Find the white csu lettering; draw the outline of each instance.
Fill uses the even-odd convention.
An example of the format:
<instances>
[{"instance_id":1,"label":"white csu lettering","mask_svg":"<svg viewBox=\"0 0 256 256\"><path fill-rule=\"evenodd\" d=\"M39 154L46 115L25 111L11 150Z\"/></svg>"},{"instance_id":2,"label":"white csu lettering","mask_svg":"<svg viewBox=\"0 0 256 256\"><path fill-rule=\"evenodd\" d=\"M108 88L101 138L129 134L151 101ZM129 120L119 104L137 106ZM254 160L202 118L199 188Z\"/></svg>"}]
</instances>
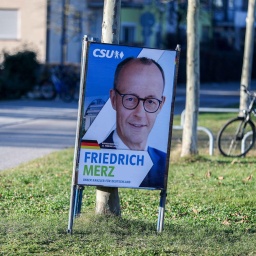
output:
<instances>
[{"instance_id":1,"label":"white csu lettering","mask_svg":"<svg viewBox=\"0 0 256 256\"><path fill-rule=\"evenodd\" d=\"M103 49L95 49L93 52L93 56L96 57L105 58L103 57L112 58L114 55L115 51L113 49L112 51Z\"/></svg>"}]
</instances>

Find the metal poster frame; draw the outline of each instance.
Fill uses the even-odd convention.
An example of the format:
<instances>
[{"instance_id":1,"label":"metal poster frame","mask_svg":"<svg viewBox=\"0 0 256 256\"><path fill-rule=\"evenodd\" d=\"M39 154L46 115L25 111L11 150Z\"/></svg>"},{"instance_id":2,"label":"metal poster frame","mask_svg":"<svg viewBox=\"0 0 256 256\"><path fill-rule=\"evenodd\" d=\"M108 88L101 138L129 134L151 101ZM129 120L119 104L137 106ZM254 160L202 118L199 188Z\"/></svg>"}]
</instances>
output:
<instances>
[{"instance_id":1,"label":"metal poster frame","mask_svg":"<svg viewBox=\"0 0 256 256\"><path fill-rule=\"evenodd\" d=\"M79 161L80 155L82 151L82 138L85 134L84 119L85 93L87 79L89 74L88 69L88 64L90 44L96 41L93 37L84 36L82 45L81 64L80 91L79 95L78 110L78 115L77 122L75 143L73 165L72 181L71 186L70 204L68 226L67 232L72 234L74 220L81 213L82 199L83 194L84 186L99 186L99 184L90 184L78 182L79 178ZM174 68L173 73L173 82L171 102L170 110L169 117L170 115L168 130L168 137L166 157L165 167L164 174L164 183L161 188L153 187L152 189L157 189L161 190L160 195L159 209L157 225L157 232L162 232L164 223L164 215L167 192L167 185L169 165L170 155L172 128L171 130L173 118L174 105L176 90L178 69L179 61L180 49L179 44L174 51L176 51ZM112 187L123 187L116 185L112 185ZM151 189L146 187L140 187L143 189ZM129 188L140 188L135 186ZM132 48L131 46L126 48ZM141 49L149 50L145 48Z\"/></svg>"}]
</instances>

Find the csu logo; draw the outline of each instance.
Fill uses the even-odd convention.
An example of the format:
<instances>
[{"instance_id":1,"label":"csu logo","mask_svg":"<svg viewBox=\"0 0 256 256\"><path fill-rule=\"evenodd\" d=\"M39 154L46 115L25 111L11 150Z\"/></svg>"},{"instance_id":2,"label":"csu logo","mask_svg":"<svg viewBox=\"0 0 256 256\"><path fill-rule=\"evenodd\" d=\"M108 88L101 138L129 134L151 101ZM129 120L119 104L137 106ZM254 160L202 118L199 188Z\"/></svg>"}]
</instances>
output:
<instances>
[{"instance_id":1,"label":"csu logo","mask_svg":"<svg viewBox=\"0 0 256 256\"><path fill-rule=\"evenodd\" d=\"M93 55L94 57L103 58L110 58L108 59L112 58L121 59L124 57L124 53L122 51L120 52L116 50L112 50L100 49L96 49L93 51Z\"/></svg>"}]
</instances>

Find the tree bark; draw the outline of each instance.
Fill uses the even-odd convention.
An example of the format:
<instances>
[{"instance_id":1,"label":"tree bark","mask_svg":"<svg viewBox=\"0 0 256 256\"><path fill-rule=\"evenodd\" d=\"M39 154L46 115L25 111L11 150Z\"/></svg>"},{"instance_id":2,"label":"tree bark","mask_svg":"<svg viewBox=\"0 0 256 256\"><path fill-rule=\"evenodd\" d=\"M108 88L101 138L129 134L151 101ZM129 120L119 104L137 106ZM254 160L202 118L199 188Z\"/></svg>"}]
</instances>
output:
<instances>
[{"instance_id":1,"label":"tree bark","mask_svg":"<svg viewBox=\"0 0 256 256\"><path fill-rule=\"evenodd\" d=\"M246 88L250 89L251 79L252 67L254 40L254 24L255 16L254 18L255 10L255 0L249 0L248 3L248 9L246 21L246 31L244 49L243 63L241 80L241 84L247 87ZM244 90L243 86L241 86L240 89L240 111L247 108L248 102L248 96L244 91Z\"/></svg>"},{"instance_id":2,"label":"tree bark","mask_svg":"<svg viewBox=\"0 0 256 256\"><path fill-rule=\"evenodd\" d=\"M102 34L101 43L119 44L120 19L121 5L121 0L105 0L104 2L103 17L102 30ZM96 214L114 215L118 216L121 215L119 195L118 192L118 188L104 187L97 187L96 194Z\"/></svg>"},{"instance_id":3,"label":"tree bark","mask_svg":"<svg viewBox=\"0 0 256 256\"><path fill-rule=\"evenodd\" d=\"M103 15L102 32L102 36L101 41L102 43L106 43L119 44L120 24L121 1L122 0L105 0L104 3Z\"/></svg>"},{"instance_id":4,"label":"tree bark","mask_svg":"<svg viewBox=\"0 0 256 256\"><path fill-rule=\"evenodd\" d=\"M200 4L199 0L188 0L187 26L187 57L186 72L187 76L186 81L186 96L185 117L183 129L182 144L181 157L187 156L194 155L198 153L197 146L197 122L198 118L199 98L200 77L199 48L199 10Z\"/></svg>"}]
</instances>

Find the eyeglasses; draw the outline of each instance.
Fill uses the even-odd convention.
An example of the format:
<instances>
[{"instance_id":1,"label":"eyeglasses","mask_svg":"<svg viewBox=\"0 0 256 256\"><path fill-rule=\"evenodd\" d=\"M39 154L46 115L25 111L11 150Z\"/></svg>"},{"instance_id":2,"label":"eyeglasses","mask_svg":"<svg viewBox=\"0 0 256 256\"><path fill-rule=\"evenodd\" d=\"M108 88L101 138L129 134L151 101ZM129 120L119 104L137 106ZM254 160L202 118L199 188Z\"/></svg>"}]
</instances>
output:
<instances>
[{"instance_id":1,"label":"eyeglasses","mask_svg":"<svg viewBox=\"0 0 256 256\"><path fill-rule=\"evenodd\" d=\"M122 98L122 103L125 108L131 110L135 109L138 105L140 101L143 101L143 106L145 111L151 113L152 113L156 112L159 108L159 107L162 102L162 101L155 98L146 98L144 99L132 94L121 94L116 88L115 90Z\"/></svg>"}]
</instances>

